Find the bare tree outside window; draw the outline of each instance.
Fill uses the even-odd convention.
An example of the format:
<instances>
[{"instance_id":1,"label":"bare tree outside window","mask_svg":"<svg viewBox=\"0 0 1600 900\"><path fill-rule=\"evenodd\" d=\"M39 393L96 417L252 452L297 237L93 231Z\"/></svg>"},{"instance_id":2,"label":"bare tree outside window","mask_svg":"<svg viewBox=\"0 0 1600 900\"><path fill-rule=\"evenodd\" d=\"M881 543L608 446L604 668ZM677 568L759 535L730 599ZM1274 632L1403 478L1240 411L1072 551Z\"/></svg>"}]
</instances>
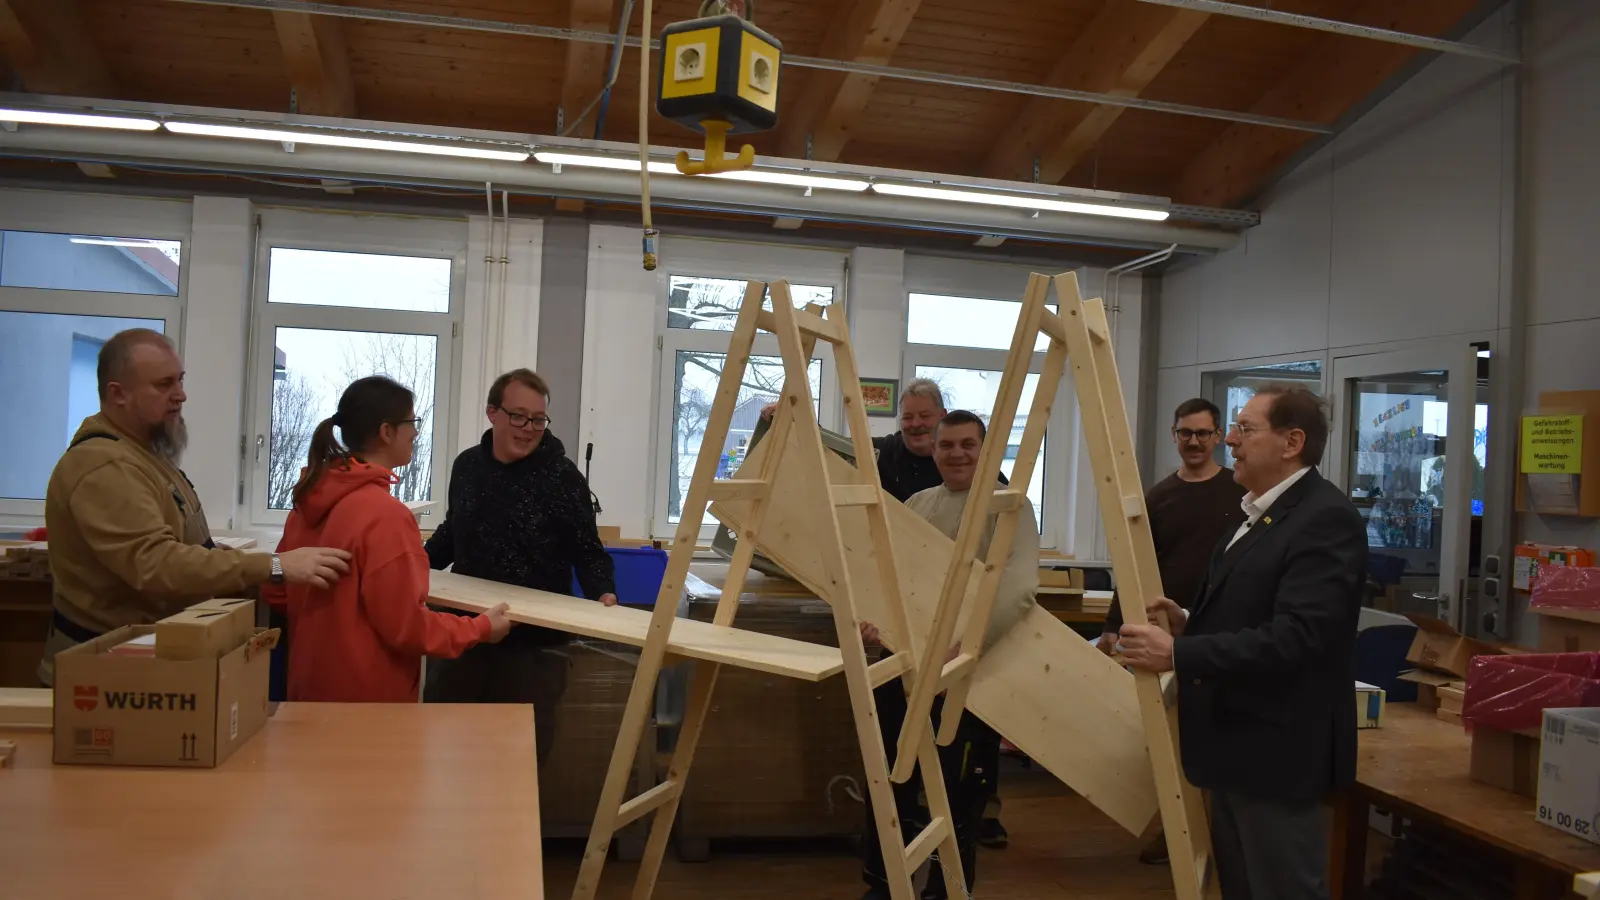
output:
<instances>
[{"instance_id":1,"label":"bare tree outside window","mask_svg":"<svg viewBox=\"0 0 1600 900\"><path fill-rule=\"evenodd\" d=\"M385 375L414 391L414 415L420 419L412 463L398 470L394 494L404 502L430 499L433 449L437 338L427 335L278 328L276 345L285 352L287 368L283 378L274 382L267 498L271 509L289 509L292 505L292 491L307 460L311 437L318 424L336 411L339 397L352 381L372 375Z\"/></svg>"}]
</instances>

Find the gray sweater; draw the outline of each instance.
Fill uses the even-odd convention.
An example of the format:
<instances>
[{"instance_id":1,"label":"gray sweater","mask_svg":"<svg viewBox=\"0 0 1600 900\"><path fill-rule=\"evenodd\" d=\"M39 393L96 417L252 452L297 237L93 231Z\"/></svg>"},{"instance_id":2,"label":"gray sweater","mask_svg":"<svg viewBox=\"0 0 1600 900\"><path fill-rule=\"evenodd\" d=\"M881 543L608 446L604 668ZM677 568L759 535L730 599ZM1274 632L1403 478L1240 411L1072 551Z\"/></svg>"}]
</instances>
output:
<instances>
[{"instance_id":1,"label":"gray sweater","mask_svg":"<svg viewBox=\"0 0 1600 900\"><path fill-rule=\"evenodd\" d=\"M1010 553L1001 576L984 641L984 650L993 646L1035 604L1038 589L1039 533L1032 503L1024 499ZM907 506L954 541L958 533L969 491L952 491L941 485L915 493L906 502ZM990 513L980 538L977 557L981 560L987 557L996 526L999 513Z\"/></svg>"}]
</instances>

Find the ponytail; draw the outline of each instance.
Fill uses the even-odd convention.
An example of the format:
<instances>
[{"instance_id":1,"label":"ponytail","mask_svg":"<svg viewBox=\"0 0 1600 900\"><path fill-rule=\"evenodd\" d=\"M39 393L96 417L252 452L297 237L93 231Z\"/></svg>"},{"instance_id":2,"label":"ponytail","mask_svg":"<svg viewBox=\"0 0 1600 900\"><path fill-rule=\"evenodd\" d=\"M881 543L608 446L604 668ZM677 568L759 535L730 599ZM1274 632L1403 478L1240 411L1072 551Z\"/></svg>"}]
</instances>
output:
<instances>
[{"instance_id":1,"label":"ponytail","mask_svg":"<svg viewBox=\"0 0 1600 900\"><path fill-rule=\"evenodd\" d=\"M306 469L293 491L293 500L296 505L300 504L331 465L336 461L348 460L350 454L333 435L339 418L336 414L319 423L312 436Z\"/></svg>"},{"instance_id":2,"label":"ponytail","mask_svg":"<svg viewBox=\"0 0 1600 900\"><path fill-rule=\"evenodd\" d=\"M319 423L312 436L306 469L293 492L294 504L299 505L331 466L337 463L346 464L378 437L382 426L410 417L414 408L414 395L409 389L387 377L379 375L366 377L353 382L342 394L335 414ZM336 426L344 441L343 445L333 434Z\"/></svg>"}]
</instances>

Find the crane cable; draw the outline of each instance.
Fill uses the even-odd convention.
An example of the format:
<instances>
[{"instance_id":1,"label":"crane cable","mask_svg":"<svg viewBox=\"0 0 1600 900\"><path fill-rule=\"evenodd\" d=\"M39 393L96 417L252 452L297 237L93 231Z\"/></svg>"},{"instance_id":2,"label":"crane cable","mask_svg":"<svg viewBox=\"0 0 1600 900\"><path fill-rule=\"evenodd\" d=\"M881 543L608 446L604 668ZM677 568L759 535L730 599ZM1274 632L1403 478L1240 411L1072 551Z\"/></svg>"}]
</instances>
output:
<instances>
[{"instance_id":1,"label":"crane cable","mask_svg":"<svg viewBox=\"0 0 1600 900\"><path fill-rule=\"evenodd\" d=\"M657 267L656 240L658 233L653 227L650 193L649 149L650 68L650 43L653 0L644 0L642 13L639 80L639 155L640 159L642 223L644 231L643 244L643 268L651 272Z\"/></svg>"}]
</instances>

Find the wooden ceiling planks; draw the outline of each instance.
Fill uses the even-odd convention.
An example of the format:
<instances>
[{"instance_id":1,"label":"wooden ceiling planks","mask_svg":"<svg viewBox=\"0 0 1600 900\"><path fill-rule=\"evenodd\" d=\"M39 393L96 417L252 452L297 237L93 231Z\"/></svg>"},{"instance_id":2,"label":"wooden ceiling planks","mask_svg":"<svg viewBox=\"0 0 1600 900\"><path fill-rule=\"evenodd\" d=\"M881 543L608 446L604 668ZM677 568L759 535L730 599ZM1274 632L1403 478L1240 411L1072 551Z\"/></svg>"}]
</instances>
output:
<instances>
[{"instance_id":1,"label":"wooden ceiling planks","mask_svg":"<svg viewBox=\"0 0 1600 900\"><path fill-rule=\"evenodd\" d=\"M1408 48L1225 16L1211 16L1187 35L1171 34L1164 45L1137 27L1142 19L1194 15L1130 0L1062 0L1005 4L987 0L759 0L757 24L781 40L788 54L875 60L865 42L837 37L842 20L886 21L900 30L887 64L959 75L1129 93L1156 100L1333 122L1414 56ZM1312 136L1305 133L898 79L883 79L841 100L842 74L789 66L783 70L781 132L743 137L763 154L803 156L806 133L819 135L817 156L870 165L1028 180L1037 153L1045 180L1086 187L1174 196L1179 201L1228 206L1247 198ZM571 118L594 99L603 84L609 46L342 18L337 22L357 114L365 118L427 125L553 133L558 106ZM83 21L79 44L96 52L108 77L101 92L114 98L287 112L291 85L306 85L310 63L338 82L335 60L306 54L313 41L285 42L271 12L149 0L75 0ZM623 0L339 0L366 7L614 32ZM1428 34L1448 32L1479 0L1274 0L1275 9ZM602 137L623 142L637 139L637 50L626 50ZM701 137L651 113L652 140L665 146L699 146ZM655 0L653 30L698 14L699 0ZM325 104L301 86L302 111L339 113L350 103ZM50 0L0 0L3 9L66 8ZM1132 23L1125 32L1093 26L1106 17ZM1100 79L1057 77L1094 64ZM627 28L637 34L641 12L636 7ZM21 73L14 50L4 64ZM593 136L589 121L572 134Z\"/></svg>"},{"instance_id":2,"label":"wooden ceiling planks","mask_svg":"<svg viewBox=\"0 0 1600 900\"><path fill-rule=\"evenodd\" d=\"M1332 124L1402 69L1419 51L1414 48L1327 33L1292 69L1268 88L1250 110L1267 115L1289 116ZM1176 176L1168 191L1178 202L1225 207L1251 198L1260 185L1314 137L1310 134L1235 123L1227 125L1217 138ZM1478 0L1430 0L1426 2L1396 4L1383 0L1365 0L1345 20L1405 32L1428 35L1442 35L1478 6Z\"/></svg>"}]
</instances>

